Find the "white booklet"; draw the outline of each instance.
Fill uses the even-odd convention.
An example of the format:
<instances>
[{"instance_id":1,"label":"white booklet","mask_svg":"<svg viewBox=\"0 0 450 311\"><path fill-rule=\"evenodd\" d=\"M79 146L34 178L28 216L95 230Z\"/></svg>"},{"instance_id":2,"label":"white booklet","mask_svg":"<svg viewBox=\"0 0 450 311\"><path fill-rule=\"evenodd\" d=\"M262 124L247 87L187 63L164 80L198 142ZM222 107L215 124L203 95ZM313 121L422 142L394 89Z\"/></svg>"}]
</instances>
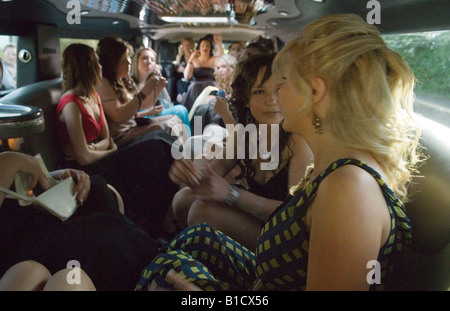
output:
<instances>
[{"instance_id":1,"label":"white booklet","mask_svg":"<svg viewBox=\"0 0 450 311\"><path fill-rule=\"evenodd\" d=\"M35 156L40 160L41 166L46 176L51 188L40 194L40 195L31 197L26 195L28 186L26 178L23 174L18 174L15 179L16 192L10 190L0 186L0 191L5 192L8 198L13 198L18 199L20 205L22 206L33 205L37 207L42 208L62 220L66 220L72 216L78 207L76 197L72 192L75 184L74 180L70 177L61 181L58 181L51 177L40 155Z\"/></svg>"}]
</instances>

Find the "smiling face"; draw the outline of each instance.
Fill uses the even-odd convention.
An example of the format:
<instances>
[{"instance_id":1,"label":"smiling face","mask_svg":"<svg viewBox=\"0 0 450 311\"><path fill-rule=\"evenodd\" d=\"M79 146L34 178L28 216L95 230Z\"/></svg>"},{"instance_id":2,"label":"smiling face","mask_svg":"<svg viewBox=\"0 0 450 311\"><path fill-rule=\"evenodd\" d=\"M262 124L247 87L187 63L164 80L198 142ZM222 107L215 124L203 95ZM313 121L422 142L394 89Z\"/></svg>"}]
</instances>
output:
<instances>
[{"instance_id":1,"label":"smiling face","mask_svg":"<svg viewBox=\"0 0 450 311\"><path fill-rule=\"evenodd\" d=\"M311 129L310 121L312 116L311 113L311 95L310 88L308 91L308 85L304 80L302 84L291 76L289 67L282 76L278 76L278 80L276 83L276 95L280 104L284 110L285 116L282 126L285 131L300 134L304 134L302 127L305 125Z\"/></svg>"},{"instance_id":2,"label":"smiling face","mask_svg":"<svg viewBox=\"0 0 450 311\"><path fill-rule=\"evenodd\" d=\"M144 73L147 75L151 74L154 72L156 65L156 55L150 50L143 50L140 54L138 60L138 71Z\"/></svg>"},{"instance_id":3,"label":"smiling face","mask_svg":"<svg viewBox=\"0 0 450 311\"><path fill-rule=\"evenodd\" d=\"M279 105L276 97L274 91L278 82L277 78L273 75L261 85L261 84L266 68L264 66L259 72L256 80L250 91L250 99L247 107L249 107L251 113L258 124L281 124L284 118L284 112L281 106Z\"/></svg>"}]
</instances>

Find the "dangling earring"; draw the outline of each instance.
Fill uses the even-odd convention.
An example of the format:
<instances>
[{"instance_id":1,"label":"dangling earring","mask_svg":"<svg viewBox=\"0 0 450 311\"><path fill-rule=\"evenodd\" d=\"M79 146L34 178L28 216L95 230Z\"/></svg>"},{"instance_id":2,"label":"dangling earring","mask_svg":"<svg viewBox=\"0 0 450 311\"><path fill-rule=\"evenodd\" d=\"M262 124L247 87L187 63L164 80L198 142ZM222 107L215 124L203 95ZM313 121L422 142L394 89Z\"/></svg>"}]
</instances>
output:
<instances>
[{"instance_id":1,"label":"dangling earring","mask_svg":"<svg viewBox=\"0 0 450 311\"><path fill-rule=\"evenodd\" d=\"M314 128L316 133L319 134L323 134L323 130L322 128L320 119L316 116L318 115L313 114L313 117L312 124Z\"/></svg>"}]
</instances>

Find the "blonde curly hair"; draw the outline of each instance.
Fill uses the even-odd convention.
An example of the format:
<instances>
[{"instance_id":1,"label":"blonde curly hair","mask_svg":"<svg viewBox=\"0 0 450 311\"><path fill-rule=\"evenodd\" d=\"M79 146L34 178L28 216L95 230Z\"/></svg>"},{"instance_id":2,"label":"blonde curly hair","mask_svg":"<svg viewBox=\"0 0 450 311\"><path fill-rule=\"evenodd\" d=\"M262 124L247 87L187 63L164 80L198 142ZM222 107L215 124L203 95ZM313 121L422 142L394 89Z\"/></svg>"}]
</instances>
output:
<instances>
[{"instance_id":1,"label":"blonde curly hair","mask_svg":"<svg viewBox=\"0 0 450 311\"><path fill-rule=\"evenodd\" d=\"M420 128L414 120L413 108L415 75L401 56L387 47L376 27L368 24L359 16L351 14L328 15L304 27L299 38L288 43L276 57L273 68L275 72L282 73L288 68L299 90L309 89L309 82L315 77L321 77L325 82L330 93L331 100L329 114L320 122L327 122L336 137L347 147L369 151L380 164L388 177L388 185L403 201L407 201L408 189L413 172L417 172L417 164L423 160L419 147Z\"/></svg>"}]
</instances>

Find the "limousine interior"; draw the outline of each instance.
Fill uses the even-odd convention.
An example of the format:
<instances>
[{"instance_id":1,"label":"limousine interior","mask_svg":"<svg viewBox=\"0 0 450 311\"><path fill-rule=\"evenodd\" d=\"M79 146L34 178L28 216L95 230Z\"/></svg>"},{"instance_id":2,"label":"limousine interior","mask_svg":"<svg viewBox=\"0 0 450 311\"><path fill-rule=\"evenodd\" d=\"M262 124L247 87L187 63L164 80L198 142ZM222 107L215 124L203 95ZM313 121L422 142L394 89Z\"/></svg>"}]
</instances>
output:
<instances>
[{"instance_id":1,"label":"limousine interior","mask_svg":"<svg viewBox=\"0 0 450 311\"><path fill-rule=\"evenodd\" d=\"M4 47L12 42L16 47L16 88L2 89L0 101L0 137L2 150L17 150L34 155L40 152L50 169L55 169L62 153L54 143L56 139L54 114L56 105L62 93L61 82L61 54L68 42L83 42L94 45L104 36L119 36L136 47L149 46L156 50L170 89L175 86L174 63L182 39L186 37L197 39L207 34L221 33L225 52L233 41L250 42L256 38L270 39L277 50L298 35L304 26L322 16L333 13L355 13L378 26L386 41L409 55L408 61L414 62L413 71L433 71L419 78L415 108L420 113L423 130L422 142L430 159L420 169L422 177L415 178L416 194L406 208L413 227L413 244L403 256L394 290L446 291L450 290L450 139L450 22L450 0L382 0L378 1L358 0L185 0L78 0L0 0L0 48L2 57ZM19 114L15 105L20 105Z\"/></svg>"}]
</instances>

